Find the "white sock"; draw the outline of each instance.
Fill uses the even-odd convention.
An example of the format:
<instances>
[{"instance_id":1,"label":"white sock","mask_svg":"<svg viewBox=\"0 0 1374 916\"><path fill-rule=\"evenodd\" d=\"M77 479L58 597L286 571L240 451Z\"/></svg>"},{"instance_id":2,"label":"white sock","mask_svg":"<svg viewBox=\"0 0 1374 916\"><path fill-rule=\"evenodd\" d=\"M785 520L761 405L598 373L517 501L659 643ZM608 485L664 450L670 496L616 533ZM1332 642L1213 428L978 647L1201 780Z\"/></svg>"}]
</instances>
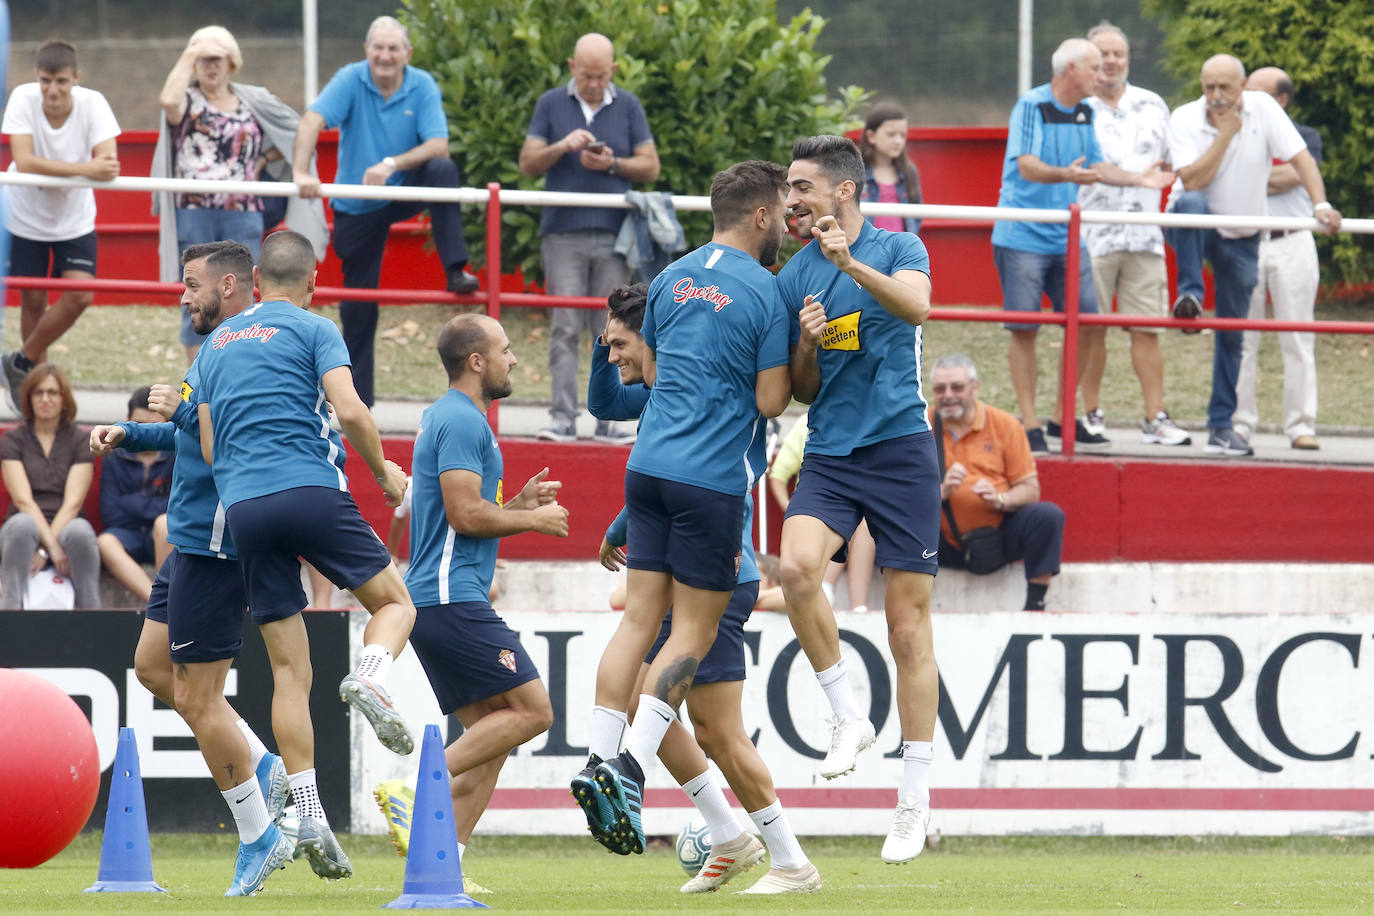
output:
<instances>
[{"instance_id":1,"label":"white sock","mask_svg":"<svg viewBox=\"0 0 1374 916\"><path fill-rule=\"evenodd\" d=\"M842 659L833 666L815 674L825 692L833 713L841 718L853 720L864 718L864 713L860 710L848 678L846 662Z\"/></svg>"},{"instance_id":2,"label":"white sock","mask_svg":"<svg viewBox=\"0 0 1374 916\"><path fill-rule=\"evenodd\" d=\"M245 720L238 718L237 723L240 730L244 735L250 749L251 765L255 771L261 760L268 752L265 746Z\"/></svg>"},{"instance_id":3,"label":"white sock","mask_svg":"<svg viewBox=\"0 0 1374 916\"><path fill-rule=\"evenodd\" d=\"M835 596L835 586L828 582L822 581L821 588L823 593L829 605L833 608Z\"/></svg>"},{"instance_id":4,"label":"white sock","mask_svg":"<svg viewBox=\"0 0 1374 916\"><path fill-rule=\"evenodd\" d=\"M652 761L656 758L659 748L668 728L676 719L676 711L664 702L649 694L644 694L639 697L639 703L634 721L630 726L626 740L626 750L630 752L643 770L647 771Z\"/></svg>"},{"instance_id":5,"label":"white sock","mask_svg":"<svg viewBox=\"0 0 1374 916\"><path fill-rule=\"evenodd\" d=\"M913 794L923 805L929 806L929 770L933 755L933 741L903 741L903 774L899 791L899 802Z\"/></svg>"},{"instance_id":6,"label":"white sock","mask_svg":"<svg viewBox=\"0 0 1374 916\"><path fill-rule=\"evenodd\" d=\"M628 721L626 712L596 705L592 712L590 746L590 751L605 761L620 754L622 737Z\"/></svg>"},{"instance_id":7,"label":"white sock","mask_svg":"<svg viewBox=\"0 0 1374 916\"><path fill-rule=\"evenodd\" d=\"M260 838L271 823L260 787L255 777L250 777L247 781L221 793L235 820L241 843L251 843Z\"/></svg>"},{"instance_id":8,"label":"white sock","mask_svg":"<svg viewBox=\"0 0 1374 916\"><path fill-rule=\"evenodd\" d=\"M372 644L364 647L361 657L355 670L355 674L366 679L379 686L385 688L393 658L390 650L378 644Z\"/></svg>"},{"instance_id":9,"label":"white sock","mask_svg":"<svg viewBox=\"0 0 1374 916\"><path fill-rule=\"evenodd\" d=\"M316 781L316 770L312 768L288 776L292 798L300 817L312 817L326 825L328 821L319 796Z\"/></svg>"},{"instance_id":10,"label":"white sock","mask_svg":"<svg viewBox=\"0 0 1374 916\"><path fill-rule=\"evenodd\" d=\"M701 774L680 786L706 821L711 833L711 842L713 846L729 842L737 838L743 833L743 829L734 815L720 785L715 781L709 768Z\"/></svg>"},{"instance_id":11,"label":"white sock","mask_svg":"<svg viewBox=\"0 0 1374 916\"><path fill-rule=\"evenodd\" d=\"M464 858L467 845L461 842L457 844L460 858L460 862Z\"/></svg>"},{"instance_id":12,"label":"white sock","mask_svg":"<svg viewBox=\"0 0 1374 916\"><path fill-rule=\"evenodd\" d=\"M771 861L770 867L792 869L803 867L809 860L801 848L783 811L780 801L776 801L770 805L748 815L758 828L769 853Z\"/></svg>"}]
</instances>

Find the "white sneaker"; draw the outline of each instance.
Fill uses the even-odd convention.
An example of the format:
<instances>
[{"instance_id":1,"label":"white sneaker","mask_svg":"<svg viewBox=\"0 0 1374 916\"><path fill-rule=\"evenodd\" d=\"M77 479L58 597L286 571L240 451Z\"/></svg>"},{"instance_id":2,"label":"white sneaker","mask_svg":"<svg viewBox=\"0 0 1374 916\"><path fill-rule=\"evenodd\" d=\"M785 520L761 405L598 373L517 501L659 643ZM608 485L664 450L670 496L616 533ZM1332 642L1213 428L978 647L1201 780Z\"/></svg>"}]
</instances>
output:
<instances>
[{"instance_id":1,"label":"white sneaker","mask_svg":"<svg viewBox=\"0 0 1374 916\"><path fill-rule=\"evenodd\" d=\"M680 888L681 893L688 894L711 892L723 886L736 876L750 870L764 858L766 851L764 845L750 833L744 832L737 838L726 843L714 845L707 860L697 875Z\"/></svg>"},{"instance_id":2,"label":"white sneaker","mask_svg":"<svg viewBox=\"0 0 1374 916\"><path fill-rule=\"evenodd\" d=\"M822 889L822 880L814 864L809 863L797 869L785 869L774 867L752 886L739 893L746 894L773 895L787 893L813 893Z\"/></svg>"},{"instance_id":3,"label":"white sneaker","mask_svg":"<svg viewBox=\"0 0 1374 916\"><path fill-rule=\"evenodd\" d=\"M1104 413L1099 407L1086 412L1082 418L1084 425L1088 432L1096 436L1105 436L1105 420Z\"/></svg>"},{"instance_id":4,"label":"white sneaker","mask_svg":"<svg viewBox=\"0 0 1374 916\"><path fill-rule=\"evenodd\" d=\"M866 718L856 719L837 718L826 720L832 727L829 751L820 766L820 774L828 780L852 772L856 766L858 753L872 746L875 739L874 727Z\"/></svg>"},{"instance_id":5,"label":"white sneaker","mask_svg":"<svg viewBox=\"0 0 1374 916\"><path fill-rule=\"evenodd\" d=\"M891 829L884 842L881 853L882 861L892 864L901 864L919 855L924 849L931 816L928 806L909 795L897 805Z\"/></svg>"},{"instance_id":6,"label":"white sneaker","mask_svg":"<svg viewBox=\"0 0 1374 916\"><path fill-rule=\"evenodd\" d=\"M1187 432L1176 425L1165 411L1161 410L1153 420L1146 420L1142 427L1142 440L1143 444L1174 446L1191 445L1191 438Z\"/></svg>"}]
</instances>

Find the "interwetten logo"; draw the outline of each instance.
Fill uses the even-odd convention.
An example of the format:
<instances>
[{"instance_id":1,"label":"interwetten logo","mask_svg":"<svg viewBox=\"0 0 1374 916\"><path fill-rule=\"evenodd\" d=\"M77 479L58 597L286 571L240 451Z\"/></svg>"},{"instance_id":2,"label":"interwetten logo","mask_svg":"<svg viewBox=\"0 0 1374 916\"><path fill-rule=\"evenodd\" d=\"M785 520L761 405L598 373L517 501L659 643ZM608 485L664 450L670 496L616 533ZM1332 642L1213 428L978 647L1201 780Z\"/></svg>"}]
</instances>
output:
<instances>
[{"instance_id":1,"label":"interwetten logo","mask_svg":"<svg viewBox=\"0 0 1374 916\"><path fill-rule=\"evenodd\" d=\"M695 286L691 278L684 278L676 283L673 288L675 302L680 304L692 299L704 299L715 306L714 310L718 312L733 301L732 297L720 291L718 286L700 287Z\"/></svg>"},{"instance_id":2,"label":"interwetten logo","mask_svg":"<svg viewBox=\"0 0 1374 916\"><path fill-rule=\"evenodd\" d=\"M223 331L215 337L213 344L213 350L221 350L230 343L248 339L256 339L266 342L279 330L274 327L263 327L260 323L256 323L251 326L237 331Z\"/></svg>"}]
</instances>

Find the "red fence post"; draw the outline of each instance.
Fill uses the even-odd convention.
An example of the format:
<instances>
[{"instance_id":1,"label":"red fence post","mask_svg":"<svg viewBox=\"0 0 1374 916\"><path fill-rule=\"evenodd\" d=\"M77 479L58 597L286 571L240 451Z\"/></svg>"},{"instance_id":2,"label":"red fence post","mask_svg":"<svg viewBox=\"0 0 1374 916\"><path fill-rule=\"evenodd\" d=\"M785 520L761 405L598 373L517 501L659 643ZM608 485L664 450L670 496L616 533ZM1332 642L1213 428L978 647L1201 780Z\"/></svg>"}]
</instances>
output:
<instances>
[{"instance_id":1,"label":"red fence post","mask_svg":"<svg viewBox=\"0 0 1374 916\"><path fill-rule=\"evenodd\" d=\"M486 212L486 299L487 315L495 320L500 321L501 249L501 207L499 195L502 186L496 182L488 182L487 187L489 195ZM488 412L488 419L494 433L499 435L499 401L493 400Z\"/></svg>"},{"instance_id":2,"label":"red fence post","mask_svg":"<svg viewBox=\"0 0 1374 916\"><path fill-rule=\"evenodd\" d=\"M1074 454L1077 424L1076 419L1076 401L1079 318L1080 222L1080 206L1074 202L1070 207L1064 285L1065 334L1062 355L1061 438L1061 454L1071 458Z\"/></svg>"}]
</instances>

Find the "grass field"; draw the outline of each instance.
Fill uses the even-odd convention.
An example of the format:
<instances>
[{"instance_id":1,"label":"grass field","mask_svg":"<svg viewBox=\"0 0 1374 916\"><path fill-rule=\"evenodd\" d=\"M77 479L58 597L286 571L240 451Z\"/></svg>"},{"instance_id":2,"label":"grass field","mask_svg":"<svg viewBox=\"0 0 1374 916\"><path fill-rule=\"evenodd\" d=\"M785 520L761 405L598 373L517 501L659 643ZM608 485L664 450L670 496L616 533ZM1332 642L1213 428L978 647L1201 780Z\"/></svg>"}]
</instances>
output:
<instances>
[{"instance_id":1,"label":"grass field","mask_svg":"<svg viewBox=\"0 0 1374 916\"><path fill-rule=\"evenodd\" d=\"M1304 913L1357 913L1374 911L1374 838L948 838L906 866L886 866L878 859L878 838L813 839L803 843L825 879L824 889L816 895L754 898L733 895L763 874L763 865L716 894L686 897L677 890L685 878L666 844L630 859L611 856L586 838L479 838L467 856L473 878L493 891L481 899L494 908L514 912L740 912L1099 913L1125 910L1188 913L1256 910ZM154 874L170 894L82 894L97 874L100 834L80 836L67 851L41 867L25 871L0 871L0 913L194 913L240 911L266 913L370 913L400 894L405 866L382 837L342 837L356 870L353 879L326 885L301 861L274 875L255 899L227 901L221 897L231 878L234 846L230 836L159 835L153 838Z\"/></svg>"},{"instance_id":2,"label":"grass field","mask_svg":"<svg viewBox=\"0 0 1374 916\"><path fill-rule=\"evenodd\" d=\"M68 369L76 386L127 389L157 381L174 382L181 378L186 361L177 340L179 313L171 307L92 307L48 356ZM376 390L379 397L432 397L444 384L434 347L437 331L456 309L449 306L383 307L378 328ZM1374 427L1374 339L1363 335L1321 335L1316 346L1322 425ZM981 368L983 400L1005 409L1016 410L1006 364L1007 335L998 324L932 321L924 334L927 367L942 354L958 351L970 355ZM1212 340L1209 335L1186 336L1173 331L1164 335L1166 408L1182 423L1203 424L1211 382ZM519 362L512 374L515 401L548 402L548 314L541 309L513 308L503 311L503 320ZM1138 423L1143 412L1139 386L1130 365L1128 333L1112 330L1108 335L1108 364L1101 401L1110 423ZM1276 337L1267 334L1261 346L1259 396L1262 423L1279 423L1282 370ZM1048 415L1055 390L1061 331L1049 329L1040 336L1039 409ZM1318 304L1317 318L1363 321L1374 317L1374 306L1343 301ZM13 350L18 331L18 310L9 308L4 330L4 350ZM580 391L585 391L588 358L582 358ZM321 312L337 320L337 308L325 307Z\"/></svg>"}]
</instances>

